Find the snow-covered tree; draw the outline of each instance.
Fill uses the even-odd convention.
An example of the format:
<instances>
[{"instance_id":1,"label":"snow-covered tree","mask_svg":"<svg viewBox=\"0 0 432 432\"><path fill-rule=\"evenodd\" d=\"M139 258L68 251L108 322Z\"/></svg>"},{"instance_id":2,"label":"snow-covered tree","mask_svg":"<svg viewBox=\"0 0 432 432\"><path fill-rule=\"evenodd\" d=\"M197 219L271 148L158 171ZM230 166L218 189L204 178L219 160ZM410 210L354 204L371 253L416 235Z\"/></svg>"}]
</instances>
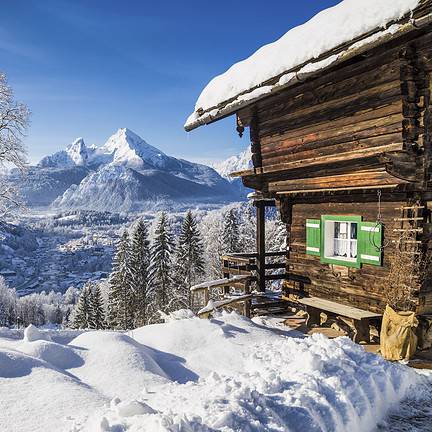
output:
<instances>
[{"instance_id":1,"label":"snow-covered tree","mask_svg":"<svg viewBox=\"0 0 432 432\"><path fill-rule=\"evenodd\" d=\"M15 290L9 289L3 277L0 276L0 326L8 326L12 325L16 322L17 308L17 296Z\"/></svg>"},{"instance_id":2,"label":"snow-covered tree","mask_svg":"<svg viewBox=\"0 0 432 432\"><path fill-rule=\"evenodd\" d=\"M282 251L286 250L287 246L287 235L286 224L281 221L280 217L276 214L275 218L270 220L266 222L266 250L270 251Z\"/></svg>"},{"instance_id":3,"label":"snow-covered tree","mask_svg":"<svg viewBox=\"0 0 432 432\"><path fill-rule=\"evenodd\" d=\"M242 252L256 252L256 210L250 202L244 204L239 208L240 220L240 248Z\"/></svg>"},{"instance_id":4,"label":"snow-covered tree","mask_svg":"<svg viewBox=\"0 0 432 432\"><path fill-rule=\"evenodd\" d=\"M159 310L165 312L169 311L173 298L172 289L172 278L171 278L174 243L173 237L169 220L166 213L162 212L157 223L152 246L151 273L151 277L154 284L155 295L153 299L154 309L155 313Z\"/></svg>"},{"instance_id":5,"label":"snow-covered tree","mask_svg":"<svg viewBox=\"0 0 432 432\"><path fill-rule=\"evenodd\" d=\"M73 312L72 322L71 324L72 328L79 329L85 329L91 327L92 315L92 295L91 284L86 284L83 288L79 298L75 309Z\"/></svg>"},{"instance_id":6,"label":"snow-covered tree","mask_svg":"<svg viewBox=\"0 0 432 432\"><path fill-rule=\"evenodd\" d=\"M205 278L209 280L222 278L221 257L224 252L224 245L222 233L223 233L223 220L222 213L218 210L213 210L203 217L199 224L199 229L202 234L205 262L206 260L205 271Z\"/></svg>"},{"instance_id":7,"label":"snow-covered tree","mask_svg":"<svg viewBox=\"0 0 432 432\"><path fill-rule=\"evenodd\" d=\"M224 251L226 253L236 253L241 251L240 232L240 224L238 214L236 208L229 208L223 215L223 229L222 236Z\"/></svg>"},{"instance_id":8,"label":"snow-covered tree","mask_svg":"<svg viewBox=\"0 0 432 432\"><path fill-rule=\"evenodd\" d=\"M91 286L90 299L90 328L95 329L104 329L106 326L105 313L102 296L100 289L98 285Z\"/></svg>"},{"instance_id":9,"label":"snow-covered tree","mask_svg":"<svg viewBox=\"0 0 432 432\"><path fill-rule=\"evenodd\" d=\"M29 116L29 110L25 105L14 100L12 89L7 82L6 76L0 72L0 168L3 166L13 166L20 169L24 168L26 161L26 152L22 140L25 135L28 126ZM0 179L0 220L10 208L20 204L17 191L16 186L4 179Z\"/></svg>"},{"instance_id":10,"label":"snow-covered tree","mask_svg":"<svg viewBox=\"0 0 432 432\"><path fill-rule=\"evenodd\" d=\"M203 245L200 233L198 229L196 220L189 210L184 219L176 248L175 261L175 278L174 282L175 288L175 295L176 307L191 307L191 298L190 287L196 283L203 276L205 266Z\"/></svg>"},{"instance_id":11,"label":"snow-covered tree","mask_svg":"<svg viewBox=\"0 0 432 432\"><path fill-rule=\"evenodd\" d=\"M125 230L117 245L117 250L113 262L113 270L110 277L110 287L108 307L108 318L109 324L112 328L123 329L128 329L132 328L134 319L133 314L133 294L132 283L131 260L131 249L129 233Z\"/></svg>"},{"instance_id":12,"label":"snow-covered tree","mask_svg":"<svg viewBox=\"0 0 432 432\"><path fill-rule=\"evenodd\" d=\"M154 302L153 294L153 285L150 276L150 243L148 237L148 231L144 222L141 218L136 225L132 236L131 255L131 263L133 302L134 323L135 327L141 326L147 324L151 315L151 308Z\"/></svg>"}]
</instances>

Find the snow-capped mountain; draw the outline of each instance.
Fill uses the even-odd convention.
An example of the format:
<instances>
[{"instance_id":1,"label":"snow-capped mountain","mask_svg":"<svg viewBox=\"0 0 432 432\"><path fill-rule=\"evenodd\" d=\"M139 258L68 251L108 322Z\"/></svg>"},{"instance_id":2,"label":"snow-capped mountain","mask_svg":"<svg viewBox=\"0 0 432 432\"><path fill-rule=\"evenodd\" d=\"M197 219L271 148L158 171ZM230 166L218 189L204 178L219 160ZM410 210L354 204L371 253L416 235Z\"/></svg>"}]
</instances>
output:
<instances>
[{"instance_id":1,"label":"snow-capped mountain","mask_svg":"<svg viewBox=\"0 0 432 432\"><path fill-rule=\"evenodd\" d=\"M126 128L122 128L109 138L105 144L95 152L96 158L103 160L109 160L112 165L121 165L135 169L141 169L150 167L159 168L164 168L169 157L160 150L152 146L140 137L130 130Z\"/></svg>"},{"instance_id":2,"label":"snow-capped mountain","mask_svg":"<svg viewBox=\"0 0 432 432\"><path fill-rule=\"evenodd\" d=\"M252 153L250 147L249 147L237 155L232 156L221 162L215 163L212 166L221 176L231 182L236 179L228 175L234 172L245 170L252 168L252 159L251 161Z\"/></svg>"},{"instance_id":3,"label":"snow-capped mountain","mask_svg":"<svg viewBox=\"0 0 432 432\"><path fill-rule=\"evenodd\" d=\"M232 156L221 162L215 163L211 166L224 178L231 183L232 187L235 188L244 199L251 190L245 187L244 187L240 178L236 177L230 177L231 173L239 171L246 170L253 167L251 158L252 154L250 147L249 147L237 155Z\"/></svg>"},{"instance_id":4,"label":"snow-capped mountain","mask_svg":"<svg viewBox=\"0 0 432 432\"><path fill-rule=\"evenodd\" d=\"M83 138L79 138L65 149L42 159L37 166L29 168L29 176L20 180L25 197L30 205L51 205L56 208L119 211L139 210L148 207L150 203L178 203L221 203L235 201L241 198L237 189L210 167L169 156L149 144L129 129L122 128L110 137L105 144L99 147L86 145Z\"/></svg>"},{"instance_id":5,"label":"snow-capped mountain","mask_svg":"<svg viewBox=\"0 0 432 432\"><path fill-rule=\"evenodd\" d=\"M83 138L78 138L64 150L57 152L52 155L44 157L39 163L38 166L44 168L69 168L75 166L86 166L89 156L89 152L94 150L92 149L88 149L85 144Z\"/></svg>"}]
</instances>

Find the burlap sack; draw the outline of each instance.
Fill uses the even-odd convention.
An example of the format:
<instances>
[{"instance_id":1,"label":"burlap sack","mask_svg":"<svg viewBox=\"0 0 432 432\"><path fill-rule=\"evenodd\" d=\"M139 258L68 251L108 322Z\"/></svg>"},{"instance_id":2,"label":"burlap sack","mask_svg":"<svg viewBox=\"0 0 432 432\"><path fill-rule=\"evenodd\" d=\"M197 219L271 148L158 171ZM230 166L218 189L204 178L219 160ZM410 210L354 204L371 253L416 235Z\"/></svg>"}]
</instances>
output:
<instances>
[{"instance_id":1,"label":"burlap sack","mask_svg":"<svg viewBox=\"0 0 432 432\"><path fill-rule=\"evenodd\" d=\"M380 336L380 350L383 357L388 360L398 361L399 360L409 360L415 353L417 346L417 337L415 331L419 323L414 312L397 312L387 305L383 317L382 326Z\"/></svg>"}]
</instances>

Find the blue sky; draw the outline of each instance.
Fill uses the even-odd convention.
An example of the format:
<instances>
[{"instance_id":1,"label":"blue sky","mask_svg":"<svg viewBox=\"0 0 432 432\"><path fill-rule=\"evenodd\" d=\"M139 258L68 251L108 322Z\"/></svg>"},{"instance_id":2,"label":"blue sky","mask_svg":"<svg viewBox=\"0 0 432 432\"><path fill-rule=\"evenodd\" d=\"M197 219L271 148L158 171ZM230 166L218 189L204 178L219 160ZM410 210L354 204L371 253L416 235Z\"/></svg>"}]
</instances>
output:
<instances>
[{"instance_id":1,"label":"blue sky","mask_svg":"<svg viewBox=\"0 0 432 432\"><path fill-rule=\"evenodd\" d=\"M240 140L236 135L232 117L212 125L203 127L188 134L183 129L184 121L190 113L201 90L213 76L223 72L232 64L248 56L261 46L278 38L290 28L302 23L324 8L337 4L340 0L274 1L216 1L62 0L4 0L0 20L0 70L6 73L18 99L26 103L32 111L32 122L26 142L31 163L66 146L77 137L83 136L87 144L101 144L120 127L128 127L152 144L169 154L197 161L221 160L245 148L248 144L247 134Z\"/></svg>"}]
</instances>

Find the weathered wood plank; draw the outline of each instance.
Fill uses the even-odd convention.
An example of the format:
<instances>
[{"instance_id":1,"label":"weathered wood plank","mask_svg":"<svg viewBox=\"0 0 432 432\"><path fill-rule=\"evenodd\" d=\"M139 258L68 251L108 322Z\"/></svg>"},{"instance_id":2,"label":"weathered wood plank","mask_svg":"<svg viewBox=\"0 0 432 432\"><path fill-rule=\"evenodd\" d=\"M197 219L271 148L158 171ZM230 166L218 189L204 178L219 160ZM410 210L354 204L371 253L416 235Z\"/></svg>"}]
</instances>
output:
<instances>
[{"instance_id":1,"label":"weathered wood plank","mask_svg":"<svg viewBox=\"0 0 432 432\"><path fill-rule=\"evenodd\" d=\"M361 139L374 137L391 133L402 132L402 123L403 117L401 112L387 116L388 117L370 119L353 123L340 127L314 132L307 131L308 133L299 137L291 138L287 138L283 135L279 137L276 141L269 142L263 139L262 144L262 152L265 157L271 157L274 152L282 154L282 150L288 154L294 152L294 148L301 151L308 150L335 144L354 141ZM302 149L297 149L299 145Z\"/></svg>"},{"instance_id":2,"label":"weathered wood plank","mask_svg":"<svg viewBox=\"0 0 432 432\"><path fill-rule=\"evenodd\" d=\"M326 141L320 143L319 149L310 149L310 146L300 146L304 150L293 153L282 147L277 151L270 154L263 152L262 155L264 168L270 165L275 165L282 162L293 162L299 160L308 160L315 157L323 157L348 152L352 154L355 151L360 152L367 151L367 154L373 154L373 148L380 147L390 144L400 143L398 150L403 150L402 125L402 121L399 128L394 129L395 132L383 135L358 137L354 135L350 137L350 141L343 141L338 144L338 140L334 140L334 145ZM375 154L383 152L380 148Z\"/></svg>"},{"instance_id":3,"label":"weathered wood plank","mask_svg":"<svg viewBox=\"0 0 432 432\"><path fill-rule=\"evenodd\" d=\"M279 133L269 134L261 137L261 142L263 146L269 144L278 142L285 139L292 139L305 137L309 134L316 134L321 132L325 133L327 132L334 135L339 130L347 126L350 127L355 127L355 125L370 121L378 123L381 119L391 119L390 122L393 123L394 115L400 116L402 112L402 100L398 100L394 102L375 109L367 109L359 112L352 116L343 117L332 122L324 121L319 123L315 122L301 128L287 130L281 134Z\"/></svg>"},{"instance_id":4,"label":"weathered wood plank","mask_svg":"<svg viewBox=\"0 0 432 432\"><path fill-rule=\"evenodd\" d=\"M381 170L365 171L342 175L336 175L324 177L320 177L289 180L269 183L269 191L272 192L310 190L341 188L373 186L377 187L387 185L395 185L405 183L405 181L394 177L383 169Z\"/></svg>"},{"instance_id":5,"label":"weathered wood plank","mask_svg":"<svg viewBox=\"0 0 432 432\"><path fill-rule=\"evenodd\" d=\"M311 167L316 165L329 164L333 164L339 162L345 162L350 160L361 159L375 155L402 150L403 144L401 141L390 141L390 143L385 145L369 148L351 151L340 154L333 154L291 161L290 160L276 164L269 165L262 168L262 173L267 173L292 169L306 167Z\"/></svg>"}]
</instances>

